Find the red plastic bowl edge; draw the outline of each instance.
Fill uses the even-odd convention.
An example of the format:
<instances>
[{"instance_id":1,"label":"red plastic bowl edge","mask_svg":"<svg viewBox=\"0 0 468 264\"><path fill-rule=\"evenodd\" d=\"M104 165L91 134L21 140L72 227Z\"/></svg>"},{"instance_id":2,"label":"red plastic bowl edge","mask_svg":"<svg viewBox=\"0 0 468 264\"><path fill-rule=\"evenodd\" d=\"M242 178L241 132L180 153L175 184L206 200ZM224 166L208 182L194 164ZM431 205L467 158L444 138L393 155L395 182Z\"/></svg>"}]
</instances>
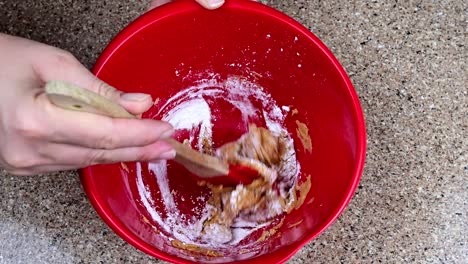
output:
<instances>
[{"instance_id":1,"label":"red plastic bowl edge","mask_svg":"<svg viewBox=\"0 0 468 264\"><path fill-rule=\"evenodd\" d=\"M326 224L321 227L317 233L309 236L301 243L297 244L295 249L277 263L284 263L293 256L304 246L320 235L334 223L347 207L355 193L363 172L366 156L366 150L367 146L366 137L366 127L361 105L353 85L347 74L342 66L325 44L308 29L290 17L272 8L257 2L253 2L242 0L230 0L225 5L225 7L254 11L271 16L289 25L299 31L317 45L327 56L339 72L342 78L345 82L354 105L354 115L356 119L358 138L358 157L354 174L354 179L350 187L347 191L347 195L341 206L337 209L333 216ZM119 47L140 30L152 23L174 14L188 11L195 8L193 4L187 1L178 1L148 12L142 15L131 23L119 33L115 37L104 50L97 60L92 72L97 75L102 69L106 62ZM112 214L109 209L99 202L97 194L91 192L89 183L86 179L86 175L90 173L90 168L85 168L79 171L80 177L84 190L97 213L110 228L129 243L145 253L165 261L176 263L191 263L193 262L170 255L165 255L162 251L156 252L151 246L140 240L128 230L116 219L114 219ZM153 11L160 13L157 19L151 19Z\"/></svg>"}]
</instances>

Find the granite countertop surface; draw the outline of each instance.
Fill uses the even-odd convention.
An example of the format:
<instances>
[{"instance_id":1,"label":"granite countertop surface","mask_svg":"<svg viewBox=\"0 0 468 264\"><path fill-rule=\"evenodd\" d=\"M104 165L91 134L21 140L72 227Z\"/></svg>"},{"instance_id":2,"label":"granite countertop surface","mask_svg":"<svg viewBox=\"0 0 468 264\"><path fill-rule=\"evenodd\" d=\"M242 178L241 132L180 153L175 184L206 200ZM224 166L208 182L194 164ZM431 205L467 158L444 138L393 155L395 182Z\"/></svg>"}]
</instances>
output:
<instances>
[{"instance_id":1,"label":"granite countertop surface","mask_svg":"<svg viewBox=\"0 0 468 264\"><path fill-rule=\"evenodd\" d=\"M462 0L406 1L271 0L263 2L288 14L311 29L334 53L349 74L359 95L365 114L368 133L368 151L366 167L356 194L349 206L336 223L297 253L288 263L467 263L468 259L468 94L468 50L468 3ZM0 263L163 263L142 253L126 243L109 229L98 216L84 194L76 172L63 172L31 177L17 177L0 170ZM100 52L115 34L147 9L147 1L98 1L0 0L0 31L41 41L70 51L88 67L92 66Z\"/></svg>"}]
</instances>

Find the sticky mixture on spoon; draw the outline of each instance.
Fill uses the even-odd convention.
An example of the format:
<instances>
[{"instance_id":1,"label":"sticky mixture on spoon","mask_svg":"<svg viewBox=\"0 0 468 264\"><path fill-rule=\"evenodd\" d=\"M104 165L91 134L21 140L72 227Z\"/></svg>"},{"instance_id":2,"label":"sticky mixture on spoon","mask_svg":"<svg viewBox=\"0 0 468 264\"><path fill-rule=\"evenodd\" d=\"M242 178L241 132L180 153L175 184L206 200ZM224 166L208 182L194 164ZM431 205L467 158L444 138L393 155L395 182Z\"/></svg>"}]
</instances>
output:
<instances>
[{"instance_id":1,"label":"sticky mixture on spoon","mask_svg":"<svg viewBox=\"0 0 468 264\"><path fill-rule=\"evenodd\" d=\"M266 129L250 125L249 132L236 141L227 144L216 150L216 155L231 164L244 166L257 170L260 176L249 185L240 185L233 187L216 186L207 184L214 193L208 203L212 206L212 212L209 218L204 222L202 233L208 235L217 232L218 243L228 243L232 238L232 227L241 222L249 222L260 223L265 222L284 212L288 212L293 205L295 198L294 188L295 180L290 171L286 168L291 161L291 155L295 155L293 147L287 144L289 135L285 133L277 135Z\"/></svg>"}]
</instances>

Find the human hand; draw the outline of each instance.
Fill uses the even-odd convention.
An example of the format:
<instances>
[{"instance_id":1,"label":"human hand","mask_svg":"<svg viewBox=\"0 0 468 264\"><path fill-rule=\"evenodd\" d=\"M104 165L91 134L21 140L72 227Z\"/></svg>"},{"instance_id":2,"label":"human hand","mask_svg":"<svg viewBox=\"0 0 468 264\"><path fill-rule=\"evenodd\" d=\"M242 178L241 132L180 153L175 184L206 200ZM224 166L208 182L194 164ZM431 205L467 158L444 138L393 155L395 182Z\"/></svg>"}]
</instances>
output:
<instances>
[{"instance_id":1,"label":"human hand","mask_svg":"<svg viewBox=\"0 0 468 264\"><path fill-rule=\"evenodd\" d=\"M208 9L216 9L220 7L224 4L225 0L194 0L204 7ZM171 0L152 0L150 5L150 9L157 7L166 3L171 2Z\"/></svg>"},{"instance_id":2,"label":"human hand","mask_svg":"<svg viewBox=\"0 0 468 264\"><path fill-rule=\"evenodd\" d=\"M204 7L208 9L216 9L222 6L225 2L225 0L194 0ZM157 7L170 2L174 0L152 0L150 4L150 9ZM257 0L253 0L251 1L255 1Z\"/></svg>"},{"instance_id":3,"label":"human hand","mask_svg":"<svg viewBox=\"0 0 468 264\"><path fill-rule=\"evenodd\" d=\"M126 161L155 161L161 159L171 159L176 155L171 145L161 140L172 135L174 129L168 123L152 120L115 119L88 113L64 110L51 104L44 93L44 84L50 80L61 80L96 92L116 102L135 115L139 115L151 107L152 101L150 94L123 93L109 86L94 76L68 52L29 40L0 34L0 166L15 175L30 175L55 171L75 169L97 164L105 164Z\"/></svg>"}]
</instances>

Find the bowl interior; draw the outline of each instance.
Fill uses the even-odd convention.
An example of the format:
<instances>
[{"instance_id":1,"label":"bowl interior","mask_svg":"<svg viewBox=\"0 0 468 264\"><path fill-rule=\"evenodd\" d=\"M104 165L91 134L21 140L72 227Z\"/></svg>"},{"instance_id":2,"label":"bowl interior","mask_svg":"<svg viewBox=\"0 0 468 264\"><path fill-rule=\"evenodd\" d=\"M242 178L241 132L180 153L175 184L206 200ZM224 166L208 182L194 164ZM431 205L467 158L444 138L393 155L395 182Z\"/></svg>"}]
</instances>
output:
<instances>
[{"instance_id":1,"label":"bowl interior","mask_svg":"<svg viewBox=\"0 0 468 264\"><path fill-rule=\"evenodd\" d=\"M319 40L293 20L263 5L240 0L227 2L226 6L215 12L204 10L190 1L182 1L166 5L144 15L119 34L100 57L94 71L99 78L124 91L151 93L155 102L155 106L144 115L148 118L161 118L160 110L168 99L186 88L197 86L208 80L215 86L234 79L263 88L282 110L285 117L284 124L294 140L297 157L301 166L300 181L311 180L311 187L301 207L280 218L270 226L260 230L251 236L253 240L263 238L262 242L245 250L241 246L222 251L222 257L212 252L176 247L172 241L164 236L142 200L139 184L143 184L153 198L155 210L164 211L155 173L150 171L146 163L133 163L93 166L83 170L82 179L85 190L100 215L119 235L138 248L151 255L174 262L198 261L211 263L235 261L257 262L274 263L289 257L305 243L320 233L335 220L349 201L355 189L361 173L365 146L363 119L358 102L352 86L341 67ZM247 126L229 106L218 101L218 125L213 127L215 146L234 139L247 130ZM204 195L205 190L188 177L169 172L169 187L171 191L183 193L189 197ZM307 125L312 142L312 151L308 151L297 134L298 122ZM184 213L193 216L189 210L204 203L186 199L175 201ZM257 120L261 126L265 120Z\"/></svg>"}]
</instances>

